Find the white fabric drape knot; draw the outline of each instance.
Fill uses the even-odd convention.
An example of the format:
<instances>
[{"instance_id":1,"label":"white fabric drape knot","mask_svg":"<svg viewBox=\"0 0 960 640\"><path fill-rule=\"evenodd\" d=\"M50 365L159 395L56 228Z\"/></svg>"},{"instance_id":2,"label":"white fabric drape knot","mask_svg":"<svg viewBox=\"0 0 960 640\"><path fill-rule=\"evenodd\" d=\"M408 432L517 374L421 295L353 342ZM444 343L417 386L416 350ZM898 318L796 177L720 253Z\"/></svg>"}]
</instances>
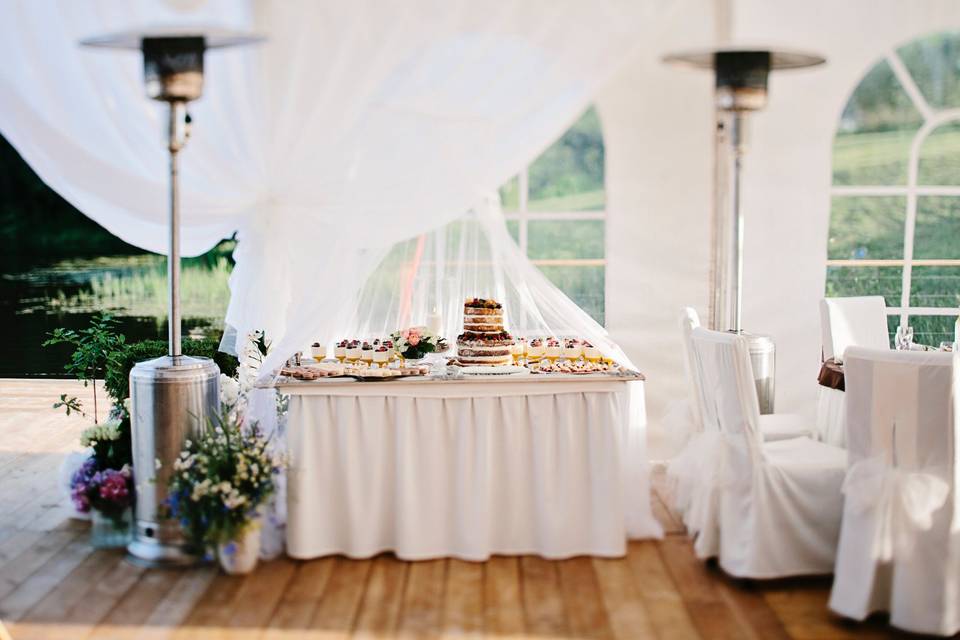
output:
<instances>
[{"instance_id":1,"label":"white fabric drape knot","mask_svg":"<svg viewBox=\"0 0 960 640\"><path fill-rule=\"evenodd\" d=\"M878 531L875 545L878 558L882 561L891 561L895 550L908 553L913 543L912 533L932 528L933 514L944 506L950 490L948 482L930 471L908 471L892 466L879 456L862 460L852 465L848 471L842 488L845 498L856 513L863 514L872 510L877 510Z\"/></svg>"}]
</instances>

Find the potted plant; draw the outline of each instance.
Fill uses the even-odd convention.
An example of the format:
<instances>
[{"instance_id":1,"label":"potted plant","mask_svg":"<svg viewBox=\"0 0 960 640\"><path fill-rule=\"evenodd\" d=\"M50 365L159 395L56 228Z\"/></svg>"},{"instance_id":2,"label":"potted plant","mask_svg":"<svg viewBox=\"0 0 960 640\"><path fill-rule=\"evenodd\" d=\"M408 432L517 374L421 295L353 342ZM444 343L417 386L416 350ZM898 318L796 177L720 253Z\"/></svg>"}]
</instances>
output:
<instances>
[{"instance_id":1,"label":"potted plant","mask_svg":"<svg viewBox=\"0 0 960 640\"><path fill-rule=\"evenodd\" d=\"M170 515L178 520L189 543L199 554L214 550L224 571L230 574L248 573L256 566L260 544L260 508L275 491L275 474L279 471L280 461L269 451L269 439L263 436L255 423L244 426L230 406L225 406L217 420L207 424L195 440L188 440L184 449L175 461L169 487L168 504Z\"/></svg>"}]
</instances>

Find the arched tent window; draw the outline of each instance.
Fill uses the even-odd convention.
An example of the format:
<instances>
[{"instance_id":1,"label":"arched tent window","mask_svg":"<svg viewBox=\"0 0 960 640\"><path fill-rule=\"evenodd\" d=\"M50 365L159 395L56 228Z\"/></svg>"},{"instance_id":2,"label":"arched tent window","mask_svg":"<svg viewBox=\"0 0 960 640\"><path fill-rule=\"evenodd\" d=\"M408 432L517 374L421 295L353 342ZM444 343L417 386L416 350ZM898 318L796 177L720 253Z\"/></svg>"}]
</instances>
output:
<instances>
[{"instance_id":1,"label":"arched tent window","mask_svg":"<svg viewBox=\"0 0 960 640\"><path fill-rule=\"evenodd\" d=\"M552 282L598 322L603 325L605 310L605 222L604 147L600 123L595 109L589 108L565 134L518 175L501 188L501 198L509 231L524 252Z\"/></svg>"},{"instance_id":2,"label":"arched tent window","mask_svg":"<svg viewBox=\"0 0 960 640\"><path fill-rule=\"evenodd\" d=\"M890 52L870 69L848 100L834 141L832 203L829 237L826 287L828 296L861 295L885 295L891 332L899 324L914 326L916 342L934 345L952 339L954 318L960 305L960 30L924 36Z\"/></svg>"}]
</instances>

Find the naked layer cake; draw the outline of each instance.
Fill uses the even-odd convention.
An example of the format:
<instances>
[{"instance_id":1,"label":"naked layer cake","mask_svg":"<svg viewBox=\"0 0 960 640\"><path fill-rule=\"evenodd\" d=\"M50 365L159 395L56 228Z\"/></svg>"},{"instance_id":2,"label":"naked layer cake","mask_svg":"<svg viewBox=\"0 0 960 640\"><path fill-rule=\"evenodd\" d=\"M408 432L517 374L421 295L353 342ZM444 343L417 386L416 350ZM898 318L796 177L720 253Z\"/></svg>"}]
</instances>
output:
<instances>
[{"instance_id":1,"label":"naked layer cake","mask_svg":"<svg viewBox=\"0 0 960 640\"><path fill-rule=\"evenodd\" d=\"M511 349L514 343L513 337L504 329L502 304L493 300L470 298L464 302L464 332L457 339L457 359L461 364L473 366L481 365L490 366L504 366L512 364L513 359Z\"/></svg>"}]
</instances>

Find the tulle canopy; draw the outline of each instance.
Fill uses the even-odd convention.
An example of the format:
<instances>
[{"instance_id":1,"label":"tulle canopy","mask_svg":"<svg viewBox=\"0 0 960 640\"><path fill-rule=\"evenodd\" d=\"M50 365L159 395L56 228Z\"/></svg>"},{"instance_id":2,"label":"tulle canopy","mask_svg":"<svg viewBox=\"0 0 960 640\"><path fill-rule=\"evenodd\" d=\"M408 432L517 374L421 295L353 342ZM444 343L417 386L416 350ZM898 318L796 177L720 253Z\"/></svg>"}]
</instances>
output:
<instances>
[{"instance_id":1,"label":"tulle canopy","mask_svg":"<svg viewBox=\"0 0 960 640\"><path fill-rule=\"evenodd\" d=\"M512 320L532 330L590 335L599 329L516 255L507 268L471 270L449 256L468 257L471 246L435 230L473 210L488 208L485 198L554 140L588 105L599 86L624 63L655 27L664 0L550 1L407 0L367 2L145 1L125 4L107 0L72 3L39 0L4 3L5 20L0 23L0 130L45 181L80 210L128 242L158 253L166 250L167 188L163 106L145 99L139 54L84 50L76 44L84 37L157 25L213 25L265 34L266 43L245 49L208 51L204 97L192 105L193 137L182 154L183 246L187 254L199 254L236 231L238 242L226 322L242 335L258 327L274 338L275 349L264 368L272 368L313 338L330 338L354 324L357 329L415 320L423 305L446 304L448 321L463 294L508 296ZM371 298L376 281L358 294L395 243L433 231L421 246L434 265L420 261L421 276L403 285L423 288L402 310L395 301ZM482 225L492 261L509 254L494 221L476 213L460 226Z\"/></svg>"}]
</instances>

